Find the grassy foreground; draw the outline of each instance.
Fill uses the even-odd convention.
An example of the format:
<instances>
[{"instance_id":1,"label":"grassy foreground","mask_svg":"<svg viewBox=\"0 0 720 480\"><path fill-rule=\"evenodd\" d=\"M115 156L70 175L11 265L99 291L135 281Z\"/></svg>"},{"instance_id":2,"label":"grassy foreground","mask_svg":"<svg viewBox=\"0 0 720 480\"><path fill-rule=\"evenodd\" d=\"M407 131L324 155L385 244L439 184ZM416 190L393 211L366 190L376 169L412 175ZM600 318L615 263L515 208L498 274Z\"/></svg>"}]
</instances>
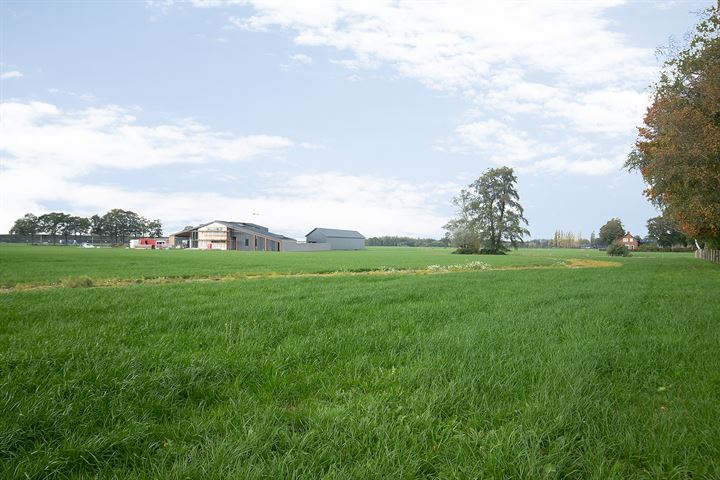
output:
<instances>
[{"instance_id":1,"label":"grassy foreground","mask_svg":"<svg viewBox=\"0 0 720 480\"><path fill-rule=\"evenodd\" d=\"M430 275L347 276L242 280L182 284L5 292L0 299L0 478L603 478L720 478L720 267L684 255L646 254L623 259L621 268L560 269L465 272ZM332 272L351 262L362 267L364 258L401 265L451 264L460 261L443 250L380 249L314 259L324 267L296 266L299 257L286 256L287 268L326 268ZM555 251L514 254L496 261L516 265L553 262L569 254L604 259L599 253ZM45 272L45 280L86 270L71 262ZM250 254L236 262L282 259ZM14 273L14 282L26 281L21 273Z\"/></svg>"}]
</instances>

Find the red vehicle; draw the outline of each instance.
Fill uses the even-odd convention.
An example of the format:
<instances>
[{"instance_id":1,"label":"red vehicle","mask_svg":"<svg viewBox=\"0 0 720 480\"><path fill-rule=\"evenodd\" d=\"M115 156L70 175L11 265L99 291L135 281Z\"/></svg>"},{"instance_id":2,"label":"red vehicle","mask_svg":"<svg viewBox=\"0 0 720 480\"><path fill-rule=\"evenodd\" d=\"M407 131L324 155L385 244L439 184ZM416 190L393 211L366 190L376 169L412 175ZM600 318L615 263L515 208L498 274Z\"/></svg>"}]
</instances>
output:
<instances>
[{"instance_id":1,"label":"red vehicle","mask_svg":"<svg viewBox=\"0 0 720 480\"><path fill-rule=\"evenodd\" d=\"M135 248L156 249L163 249L168 247L167 239L163 238L158 238L142 237L137 239L137 243ZM132 247L132 241L131 243L131 249Z\"/></svg>"}]
</instances>

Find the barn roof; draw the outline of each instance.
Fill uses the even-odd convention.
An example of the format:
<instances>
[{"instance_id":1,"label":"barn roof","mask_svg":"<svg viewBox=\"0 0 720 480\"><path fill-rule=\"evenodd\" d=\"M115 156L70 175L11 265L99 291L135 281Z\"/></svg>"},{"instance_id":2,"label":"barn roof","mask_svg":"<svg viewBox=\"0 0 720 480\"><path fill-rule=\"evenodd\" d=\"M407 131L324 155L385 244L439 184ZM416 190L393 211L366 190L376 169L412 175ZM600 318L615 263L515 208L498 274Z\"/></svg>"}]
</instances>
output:
<instances>
[{"instance_id":1,"label":"barn roof","mask_svg":"<svg viewBox=\"0 0 720 480\"><path fill-rule=\"evenodd\" d=\"M345 238L362 239L366 239L363 235L356 231L352 230L347 230L324 228L315 228L305 236L308 236L317 231L322 234L329 238Z\"/></svg>"},{"instance_id":2,"label":"barn roof","mask_svg":"<svg viewBox=\"0 0 720 480\"><path fill-rule=\"evenodd\" d=\"M238 222L219 220L213 220L215 221L205 223L197 226L191 229L184 230L175 234L176 236L190 232L211 224L214 223L220 223L234 230L243 230L247 232L254 233L267 237L280 240L296 240L289 237L271 232L269 232L268 228L257 224L246 222Z\"/></svg>"}]
</instances>

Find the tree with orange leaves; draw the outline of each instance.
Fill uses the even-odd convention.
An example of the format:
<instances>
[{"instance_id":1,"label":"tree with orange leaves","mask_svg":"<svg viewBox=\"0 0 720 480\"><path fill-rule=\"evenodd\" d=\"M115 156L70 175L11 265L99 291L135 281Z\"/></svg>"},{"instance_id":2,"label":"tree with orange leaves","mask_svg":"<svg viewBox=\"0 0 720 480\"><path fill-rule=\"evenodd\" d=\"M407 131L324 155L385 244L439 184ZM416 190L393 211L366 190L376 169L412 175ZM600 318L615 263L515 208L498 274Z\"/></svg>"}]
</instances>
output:
<instances>
[{"instance_id":1,"label":"tree with orange leaves","mask_svg":"<svg viewBox=\"0 0 720 480\"><path fill-rule=\"evenodd\" d=\"M688 46L666 62L659 81L655 86L654 101L647 111L634 148L625 166L631 170L639 170L648 186L645 193L652 202L678 221L683 231L691 237L704 241L711 249L720 247L720 2L706 11L704 20L699 23Z\"/></svg>"}]
</instances>

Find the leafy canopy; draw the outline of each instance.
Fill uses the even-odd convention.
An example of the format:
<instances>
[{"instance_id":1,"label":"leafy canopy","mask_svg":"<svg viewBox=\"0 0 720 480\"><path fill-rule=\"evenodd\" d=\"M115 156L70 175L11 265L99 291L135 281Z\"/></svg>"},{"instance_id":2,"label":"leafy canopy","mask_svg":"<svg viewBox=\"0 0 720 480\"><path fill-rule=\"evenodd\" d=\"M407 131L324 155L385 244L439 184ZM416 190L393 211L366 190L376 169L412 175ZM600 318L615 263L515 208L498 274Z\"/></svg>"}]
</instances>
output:
<instances>
[{"instance_id":1,"label":"leafy canopy","mask_svg":"<svg viewBox=\"0 0 720 480\"><path fill-rule=\"evenodd\" d=\"M113 209L102 216L96 215L86 218L72 215L62 212L50 212L37 217L30 212L23 217L17 220L9 233L35 236L35 234L43 233L51 235L54 243L58 234L66 238L70 235L82 235L88 233L112 237L115 242L124 242L126 238L133 236L141 236L162 237L162 225L160 219L148 220L134 212L120 209Z\"/></svg>"},{"instance_id":2,"label":"leafy canopy","mask_svg":"<svg viewBox=\"0 0 720 480\"><path fill-rule=\"evenodd\" d=\"M25 235L29 235L33 236L39 232L40 228L40 223L38 217L31 213L27 213L21 218L17 219L12 227L9 232L11 234Z\"/></svg>"},{"instance_id":3,"label":"leafy canopy","mask_svg":"<svg viewBox=\"0 0 720 480\"><path fill-rule=\"evenodd\" d=\"M696 27L693 37L685 49L677 53L667 61L659 82L655 86L654 101L647 111L634 149L629 156L625 166L631 170L639 170L648 186L645 193L650 200L679 222L680 229L689 235L715 246L720 244L720 2L706 11L706 17Z\"/></svg>"},{"instance_id":4,"label":"leafy canopy","mask_svg":"<svg viewBox=\"0 0 720 480\"><path fill-rule=\"evenodd\" d=\"M690 239L680 230L679 223L669 215L663 213L663 215L651 218L647 222L648 237L656 241L659 246L664 247L671 247L675 245L680 245L687 246Z\"/></svg>"},{"instance_id":5,"label":"leafy canopy","mask_svg":"<svg viewBox=\"0 0 720 480\"><path fill-rule=\"evenodd\" d=\"M599 233L599 239L602 244L606 245L610 245L615 241L621 239L625 234L625 230L623 224L619 218L612 218L604 225L600 228Z\"/></svg>"},{"instance_id":6,"label":"leafy canopy","mask_svg":"<svg viewBox=\"0 0 720 480\"><path fill-rule=\"evenodd\" d=\"M530 232L522 226L528 224L515 187L517 180L511 168L501 167L486 170L483 175L463 190L453 202L459 209L458 216L445 226L453 245L462 253L503 253L508 250L508 245L516 248Z\"/></svg>"}]
</instances>

